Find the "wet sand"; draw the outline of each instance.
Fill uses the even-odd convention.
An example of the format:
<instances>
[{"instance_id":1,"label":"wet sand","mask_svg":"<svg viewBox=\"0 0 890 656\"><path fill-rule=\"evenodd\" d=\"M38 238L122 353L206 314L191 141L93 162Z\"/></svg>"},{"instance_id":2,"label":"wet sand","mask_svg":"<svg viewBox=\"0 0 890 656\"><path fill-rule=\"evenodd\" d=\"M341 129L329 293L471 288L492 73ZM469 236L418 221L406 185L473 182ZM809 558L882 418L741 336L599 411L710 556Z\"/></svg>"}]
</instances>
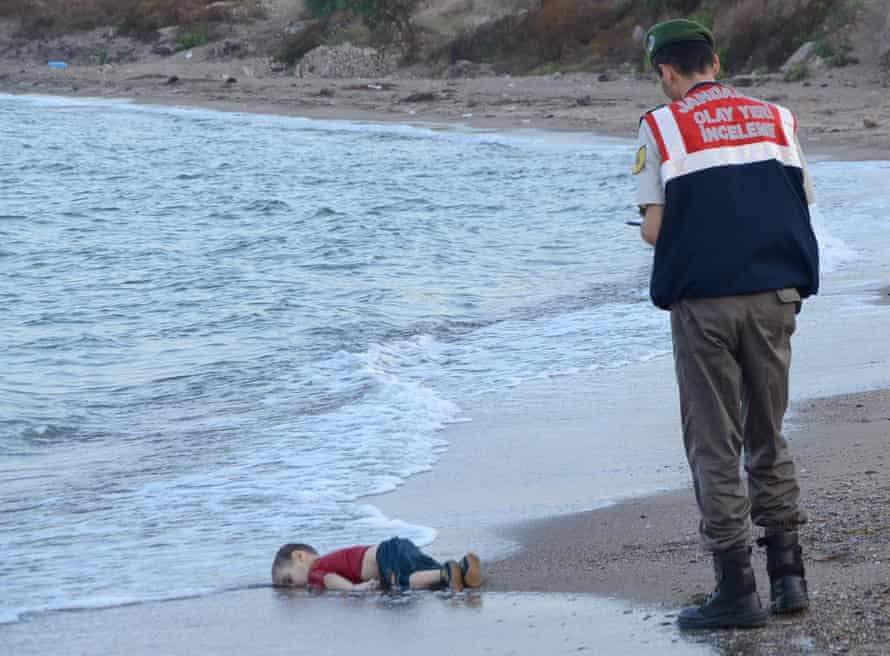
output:
<instances>
[{"instance_id":1,"label":"wet sand","mask_svg":"<svg viewBox=\"0 0 890 656\"><path fill-rule=\"evenodd\" d=\"M310 595L301 591L286 593L268 588L230 592L209 597L121 607L100 611L73 611L51 614L0 627L0 653L21 656L83 656L121 654L132 656L193 656L200 653L221 656L323 655L360 653L370 656L410 653L438 656L458 654L608 654L612 656L656 656L668 652L677 656L708 656L714 649L697 639L680 636L668 621L646 611L584 595L545 595L489 592L455 595L424 593L392 599L378 595L364 596Z\"/></svg>"},{"instance_id":2,"label":"wet sand","mask_svg":"<svg viewBox=\"0 0 890 656\"><path fill-rule=\"evenodd\" d=\"M812 610L804 615L775 621L763 631L715 633L718 644L728 653L757 654L835 653L886 654L890 643L890 529L887 510L890 505L890 452L890 390L803 401L795 410L798 428L791 437L802 484L802 500L811 521L801 532L813 600ZM530 523L511 529L510 536L522 543L522 551L491 566L491 589L532 590L610 594L672 609L697 601L713 587L709 555L701 551L697 535L697 514L691 488L623 503L607 509ZM762 549L754 550L760 594L766 600L769 588Z\"/></svg>"}]
</instances>

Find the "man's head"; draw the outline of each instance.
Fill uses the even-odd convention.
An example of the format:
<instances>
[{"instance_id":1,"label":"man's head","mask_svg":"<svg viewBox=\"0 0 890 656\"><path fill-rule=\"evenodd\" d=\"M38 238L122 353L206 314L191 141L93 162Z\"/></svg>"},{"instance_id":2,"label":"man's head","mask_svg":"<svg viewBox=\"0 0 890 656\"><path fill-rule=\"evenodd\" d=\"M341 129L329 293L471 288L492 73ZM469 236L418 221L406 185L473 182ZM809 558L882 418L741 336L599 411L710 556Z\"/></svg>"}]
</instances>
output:
<instances>
[{"instance_id":1,"label":"man's head","mask_svg":"<svg viewBox=\"0 0 890 656\"><path fill-rule=\"evenodd\" d=\"M705 27L693 21L682 19L675 19L654 25L647 33L645 41L646 51L653 68L660 79L663 92L672 100L678 100L684 97L690 88L699 82L714 80L720 69L720 61L714 50L715 42L712 33Z\"/></svg>"},{"instance_id":2,"label":"man's head","mask_svg":"<svg viewBox=\"0 0 890 656\"><path fill-rule=\"evenodd\" d=\"M274 586L306 586L308 582L308 573L312 564L318 557L318 552L312 547L305 544L293 543L282 546L276 554L271 571Z\"/></svg>"}]
</instances>

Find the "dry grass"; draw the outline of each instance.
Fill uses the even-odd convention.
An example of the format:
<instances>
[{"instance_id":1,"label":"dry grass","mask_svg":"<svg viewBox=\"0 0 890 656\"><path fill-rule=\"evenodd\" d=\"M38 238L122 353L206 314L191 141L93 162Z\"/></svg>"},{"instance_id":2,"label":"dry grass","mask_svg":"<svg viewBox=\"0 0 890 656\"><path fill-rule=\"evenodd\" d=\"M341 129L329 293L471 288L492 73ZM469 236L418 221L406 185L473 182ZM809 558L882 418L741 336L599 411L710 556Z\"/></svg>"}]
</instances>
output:
<instances>
[{"instance_id":1,"label":"dry grass","mask_svg":"<svg viewBox=\"0 0 890 656\"><path fill-rule=\"evenodd\" d=\"M261 4L256 0L235 0L227 2L209 2L205 0L0 0L0 17L19 19L22 34L31 37L44 37L114 25L136 35L147 36L164 26L175 25L186 26L231 19L234 15L252 17L261 13Z\"/></svg>"}]
</instances>

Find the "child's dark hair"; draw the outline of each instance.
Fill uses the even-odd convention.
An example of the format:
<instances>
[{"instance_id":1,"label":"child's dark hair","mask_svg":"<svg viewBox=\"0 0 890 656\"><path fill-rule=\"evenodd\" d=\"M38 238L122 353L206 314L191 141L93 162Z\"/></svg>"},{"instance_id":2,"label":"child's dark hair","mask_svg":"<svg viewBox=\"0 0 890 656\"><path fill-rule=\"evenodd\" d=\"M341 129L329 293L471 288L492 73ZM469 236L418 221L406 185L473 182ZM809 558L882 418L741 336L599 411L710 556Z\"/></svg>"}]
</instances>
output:
<instances>
[{"instance_id":1,"label":"child's dark hair","mask_svg":"<svg viewBox=\"0 0 890 656\"><path fill-rule=\"evenodd\" d=\"M286 564L291 560L291 556L294 551L302 551L311 554L317 555L318 553L313 547L307 544L297 543L289 543L281 547L276 554L273 562L272 571L272 576L274 580L276 570L280 567Z\"/></svg>"},{"instance_id":2,"label":"child's dark hair","mask_svg":"<svg viewBox=\"0 0 890 656\"><path fill-rule=\"evenodd\" d=\"M684 76L688 77L698 73L704 73L714 62L714 51L710 44L704 41L682 41L665 45L656 52L653 58L653 67L658 75L661 76L660 65L671 65Z\"/></svg>"}]
</instances>

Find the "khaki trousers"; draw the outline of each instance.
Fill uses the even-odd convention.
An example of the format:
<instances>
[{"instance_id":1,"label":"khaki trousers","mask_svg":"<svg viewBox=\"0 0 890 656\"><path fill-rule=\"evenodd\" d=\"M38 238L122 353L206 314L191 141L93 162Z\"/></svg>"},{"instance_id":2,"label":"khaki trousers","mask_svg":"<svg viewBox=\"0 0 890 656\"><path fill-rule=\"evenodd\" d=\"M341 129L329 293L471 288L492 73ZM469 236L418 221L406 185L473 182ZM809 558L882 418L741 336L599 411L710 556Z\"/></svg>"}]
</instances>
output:
<instances>
[{"instance_id":1,"label":"khaki trousers","mask_svg":"<svg viewBox=\"0 0 890 656\"><path fill-rule=\"evenodd\" d=\"M807 520L799 505L799 488L789 447L780 430L788 402L788 385L792 336L801 299L794 289L741 296L680 300L670 308L675 363L680 395L684 443L692 474L696 499L701 513L700 533L705 547L712 551L722 551L750 543L751 522L768 530L792 529ZM747 490L739 469L743 450Z\"/></svg>"}]
</instances>

